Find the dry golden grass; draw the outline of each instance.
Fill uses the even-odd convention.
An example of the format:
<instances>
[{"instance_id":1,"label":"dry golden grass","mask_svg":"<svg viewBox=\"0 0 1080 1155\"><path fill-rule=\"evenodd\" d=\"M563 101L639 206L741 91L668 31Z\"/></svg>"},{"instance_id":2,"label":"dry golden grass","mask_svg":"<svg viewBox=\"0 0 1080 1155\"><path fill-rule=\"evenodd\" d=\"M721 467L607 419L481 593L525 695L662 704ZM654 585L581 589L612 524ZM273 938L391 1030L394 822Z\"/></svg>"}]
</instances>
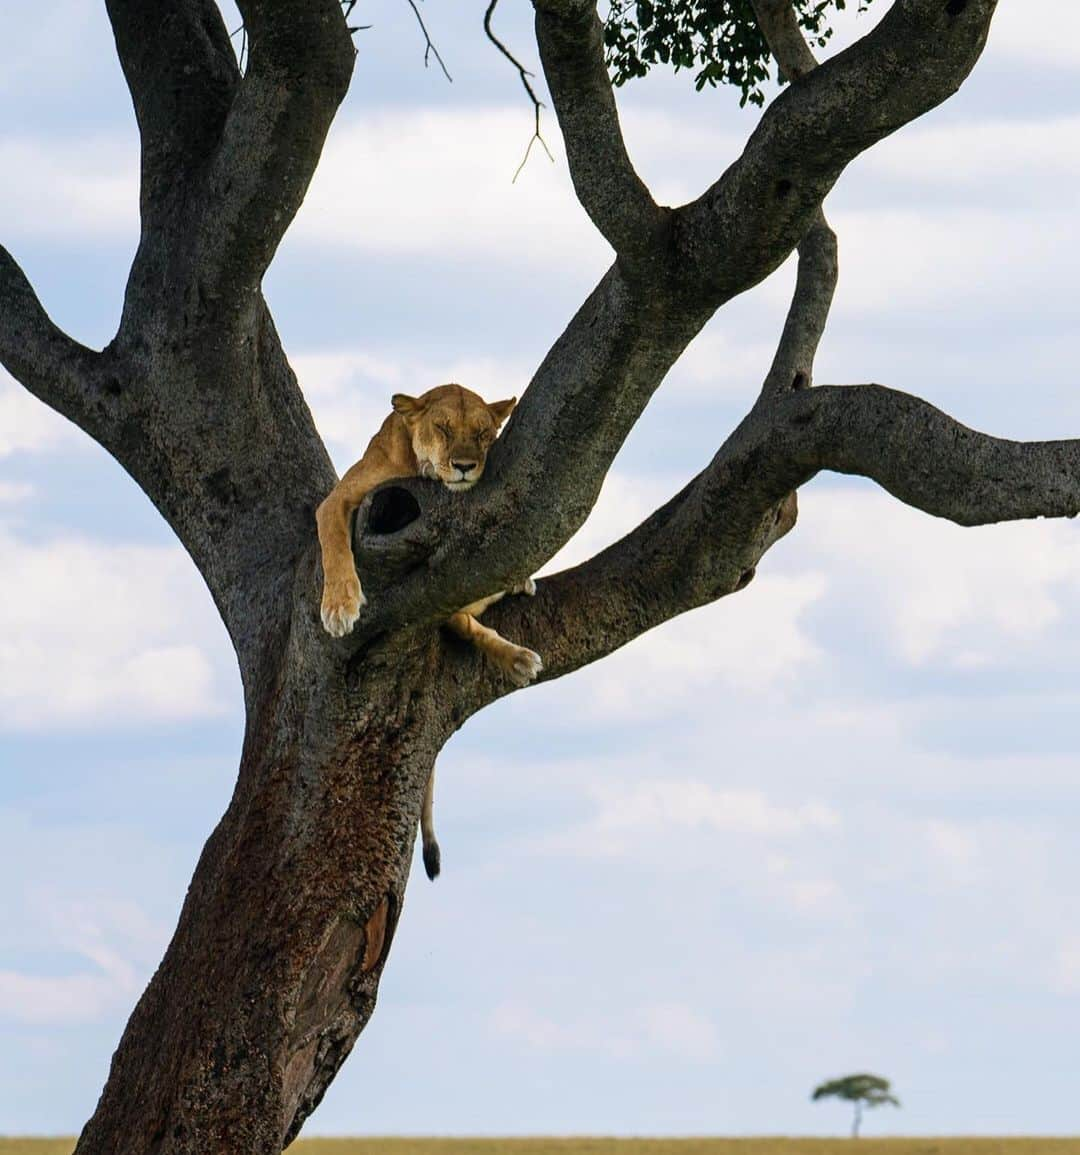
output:
<instances>
[{"instance_id":1,"label":"dry golden grass","mask_svg":"<svg viewBox=\"0 0 1080 1155\"><path fill-rule=\"evenodd\" d=\"M612 1139L608 1138L448 1139L415 1139L385 1138L300 1140L290 1148L291 1155L1080 1155L1080 1138L861 1138L854 1147L850 1139L765 1138L743 1139ZM74 1139L10 1139L0 1139L0 1155L71 1155Z\"/></svg>"}]
</instances>

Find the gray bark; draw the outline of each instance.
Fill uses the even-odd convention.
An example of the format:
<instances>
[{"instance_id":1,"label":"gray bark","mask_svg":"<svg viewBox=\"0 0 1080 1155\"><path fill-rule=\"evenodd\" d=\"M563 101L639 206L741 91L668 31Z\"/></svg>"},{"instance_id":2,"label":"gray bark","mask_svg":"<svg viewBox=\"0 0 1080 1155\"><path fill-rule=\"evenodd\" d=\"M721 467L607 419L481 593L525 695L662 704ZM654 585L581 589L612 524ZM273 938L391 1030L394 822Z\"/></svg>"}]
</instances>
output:
<instances>
[{"instance_id":1,"label":"gray bark","mask_svg":"<svg viewBox=\"0 0 1080 1155\"><path fill-rule=\"evenodd\" d=\"M442 744L466 718L512 688L438 626L455 609L534 573L581 527L619 448L684 347L723 303L762 280L798 247L800 272L785 327L755 406L700 475L634 531L586 563L540 582L535 599L504 599L485 619L543 653L546 679L580 668L680 613L746 587L767 549L796 522L795 489L823 468L871 477L906 503L964 524L1034 516L1073 516L1080 507L1080 442L1011 443L970 431L920 400L876 385L809 387L836 280L836 241L821 211L821 201L853 157L954 93L982 52L994 1L898 0L871 34L817 68L783 0L754 0L760 23L791 85L768 108L741 155L699 199L675 209L657 205L631 166L603 65L595 5L588 0L535 0L538 41L579 200L615 251L615 262L544 358L475 490L460 496L413 478L377 492L357 516L356 556L371 601L352 636L335 642L320 630L314 510L336 479L260 292L261 279L305 192L352 69L353 51L335 0L242 0L251 58L241 77L216 5L207 0L106 0L142 137L141 234L116 338L100 353L75 344L52 324L11 255L0 248L0 361L33 393L80 425L120 461L169 522L203 574L235 645L245 690L248 728L234 797L199 861L173 941L122 1037L102 1098L79 1143L78 1153L275 1153L301 1128L369 1018L402 903L424 783Z\"/></svg>"}]
</instances>

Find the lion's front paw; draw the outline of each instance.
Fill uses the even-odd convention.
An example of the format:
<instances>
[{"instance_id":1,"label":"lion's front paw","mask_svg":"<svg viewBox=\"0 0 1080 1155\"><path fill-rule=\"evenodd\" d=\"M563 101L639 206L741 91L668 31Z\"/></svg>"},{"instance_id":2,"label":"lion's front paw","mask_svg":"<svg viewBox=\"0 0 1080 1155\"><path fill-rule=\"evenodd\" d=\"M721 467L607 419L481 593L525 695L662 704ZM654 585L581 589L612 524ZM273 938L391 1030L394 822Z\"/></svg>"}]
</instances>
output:
<instances>
[{"instance_id":1,"label":"lion's front paw","mask_svg":"<svg viewBox=\"0 0 1080 1155\"><path fill-rule=\"evenodd\" d=\"M528 649L521 647L517 647L506 669L509 676L514 683L520 687L524 687L534 680L543 669L543 663L540 655Z\"/></svg>"},{"instance_id":2,"label":"lion's front paw","mask_svg":"<svg viewBox=\"0 0 1080 1155\"><path fill-rule=\"evenodd\" d=\"M359 617L360 611L367 602L358 580L353 578L327 585L323 595L321 607L321 620L326 631L331 635L338 638L346 636L352 629Z\"/></svg>"},{"instance_id":3,"label":"lion's front paw","mask_svg":"<svg viewBox=\"0 0 1080 1155\"><path fill-rule=\"evenodd\" d=\"M522 594L530 597L535 596L537 587L534 578L530 577L521 582L511 587L510 594L515 595Z\"/></svg>"}]
</instances>

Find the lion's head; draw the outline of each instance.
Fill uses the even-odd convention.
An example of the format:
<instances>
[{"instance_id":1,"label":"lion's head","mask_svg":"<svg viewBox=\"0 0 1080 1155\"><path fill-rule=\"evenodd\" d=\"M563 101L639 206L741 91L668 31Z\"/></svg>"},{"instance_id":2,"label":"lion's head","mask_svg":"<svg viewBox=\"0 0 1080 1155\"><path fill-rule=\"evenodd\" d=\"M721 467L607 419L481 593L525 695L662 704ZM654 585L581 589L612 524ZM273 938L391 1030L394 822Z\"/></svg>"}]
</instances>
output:
<instances>
[{"instance_id":1,"label":"lion's head","mask_svg":"<svg viewBox=\"0 0 1080 1155\"><path fill-rule=\"evenodd\" d=\"M396 393L392 398L393 409L403 420L409 433L421 476L438 479L451 490L469 489L482 476L488 451L500 427L510 414L516 403L516 398L488 404L476 394L457 384L447 384L432 389L416 398Z\"/></svg>"}]
</instances>

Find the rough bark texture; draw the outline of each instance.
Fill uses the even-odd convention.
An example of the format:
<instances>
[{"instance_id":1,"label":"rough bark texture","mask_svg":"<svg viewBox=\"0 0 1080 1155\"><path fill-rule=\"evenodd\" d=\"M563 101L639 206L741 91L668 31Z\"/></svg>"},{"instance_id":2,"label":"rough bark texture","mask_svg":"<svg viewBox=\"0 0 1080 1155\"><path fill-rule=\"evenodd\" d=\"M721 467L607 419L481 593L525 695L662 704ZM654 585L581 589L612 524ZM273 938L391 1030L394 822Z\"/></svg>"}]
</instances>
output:
<instances>
[{"instance_id":1,"label":"rough bark texture","mask_svg":"<svg viewBox=\"0 0 1080 1155\"><path fill-rule=\"evenodd\" d=\"M261 279L304 194L352 70L353 50L336 0L241 0L251 57L242 77L212 0L106 0L142 137L141 237L116 338L101 353L79 346L53 326L13 258L0 247L0 361L32 392L80 425L120 461L170 523L204 576L238 652L248 725L234 798L200 858L172 944L130 1019L78 1155L276 1155L315 1106L370 1016L402 904L424 784L441 745L466 718L512 688L438 624L459 607L532 574L585 521L615 455L673 362L720 305L760 281L798 247L800 272L785 327L756 404L702 473L633 532L584 564L540 582L535 599L505 599L485 619L543 653L546 679L570 673L678 614L748 586L765 551L796 522L795 489L822 468L872 477L902 501L963 524L1040 516L1074 516L1080 507L1080 443L1013 444L972 432L918 399L876 385L811 388L813 364L837 277L836 241L821 211L822 199L854 156L954 93L980 56L995 0L897 0L878 26L854 46L817 68L783 0L753 0L760 24L790 84L764 114L738 160L690 205L658 207L631 165L604 70L598 20L592 0L535 0L538 43L580 202L617 253L615 262L541 363L476 489L461 496L416 479L384 486L358 514L355 551L371 602L352 636L335 642L320 630L314 510L336 479L260 292Z\"/></svg>"}]
</instances>

